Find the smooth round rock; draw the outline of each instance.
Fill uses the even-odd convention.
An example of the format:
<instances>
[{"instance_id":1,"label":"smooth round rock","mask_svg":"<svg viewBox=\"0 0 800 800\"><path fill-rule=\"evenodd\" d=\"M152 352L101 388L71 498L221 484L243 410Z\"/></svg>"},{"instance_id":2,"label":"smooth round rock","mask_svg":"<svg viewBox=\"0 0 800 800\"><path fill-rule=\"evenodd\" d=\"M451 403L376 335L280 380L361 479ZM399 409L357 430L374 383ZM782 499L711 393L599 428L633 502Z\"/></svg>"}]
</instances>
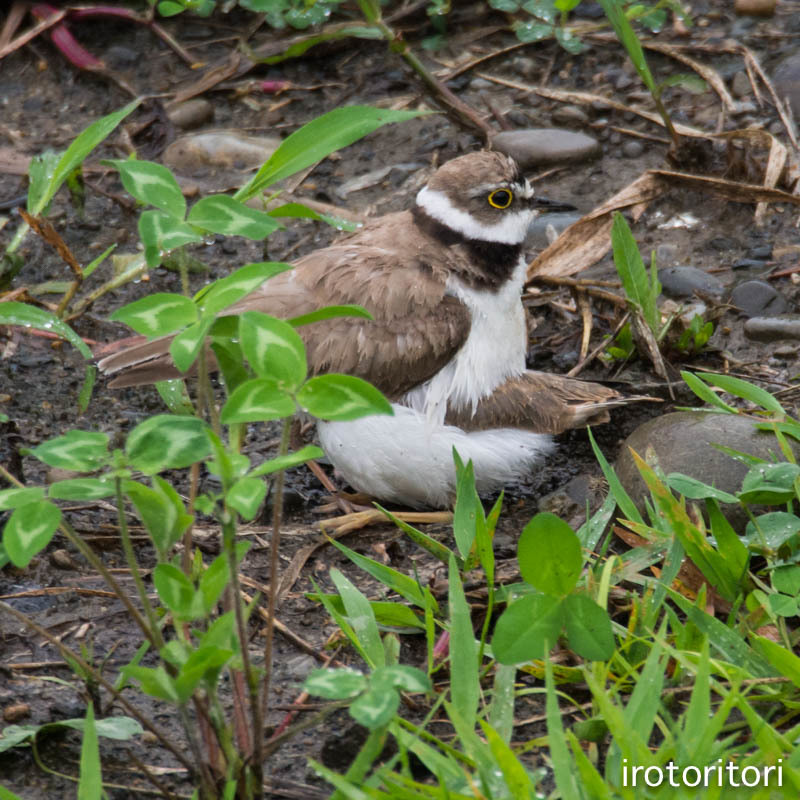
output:
<instances>
[{"instance_id":1,"label":"smooth round rock","mask_svg":"<svg viewBox=\"0 0 800 800\"><path fill-rule=\"evenodd\" d=\"M553 212L555 213L540 214L530 223L527 233L524 246L534 248L546 248L550 243L547 232L550 225L558 236L568 227L581 218L581 214L577 212Z\"/></svg>"},{"instance_id":2,"label":"smooth round rock","mask_svg":"<svg viewBox=\"0 0 800 800\"><path fill-rule=\"evenodd\" d=\"M658 270L658 278L664 294L670 297L677 298L693 297L695 292L712 297L721 297L724 292L724 285L714 276L700 269L689 266L676 266Z\"/></svg>"},{"instance_id":3,"label":"smooth round rock","mask_svg":"<svg viewBox=\"0 0 800 800\"><path fill-rule=\"evenodd\" d=\"M588 124L589 120L589 115L582 107L574 105L565 105L557 108L553 111L552 116L553 121L559 124L581 126Z\"/></svg>"},{"instance_id":4,"label":"smooth round rock","mask_svg":"<svg viewBox=\"0 0 800 800\"><path fill-rule=\"evenodd\" d=\"M796 118L800 115L800 53L794 52L778 64L773 73L772 80L775 89L780 99L787 98Z\"/></svg>"},{"instance_id":5,"label":"smooth round rock","mask_svg":"<svg viewBox=\"0 0 800 800\"><path fill-rule=\"evenodd\" d=\"M751 419L737 415L687 411L666 414L644 423L626 439L616 464L616 472L623 486L640 510L644 510L644 499L650 495L630 453L631 448L644 459L649 447L654 451L660 469L666 475L676 471L732 494L738 492L749 467L711 446L719 444L768 460L783 459L774 433L756 430ZM747 518L734 505L723 505L726 515L735 527L744 527Z\"/></svg>"},{"instance_id":6,"label":"smooth round rock","mask_svg":"<svg viewBox=\"0 0 800 800\"><path fill-rule=\"evenodd\" d=\"M734 0L734 12L739 15L769 17L774 15L777 0Z\"/></svg>"},{"instance_id":7,"label":"smooth round rock","mask_svg":"<svg viewBox=\"0 0 800 800\"><path fill-rule=\"evenodd\" d=\"M641 141L633 139L625 142L622 147L622 154L627 158L638 158L644 153L645 147Z\"/></svg>"},{"instance_id":8,"label":"smooth round rock","mask_svg":"<svg viewBox=\"0 0 800 800\"><path fill-rule=\"evenodd\" d=\"M602 151L599 142L592 137L575 131L554 128L532 129L499 132L492 140L492 148L513 157L523 169L536 166L564 163L574 163L600 156Z\"/></svg>"},{"instance_id":9,"label":"smooth round rock","mask_svg":"<svg viewBox=\"0 0 800 800\"><path fill-rule=\"evenodd\" d=\"M775 341L783 339L800 339L800 315L794 314L783 314L778 316L766 317L753 317L747 320L744 325L744 332L748 338L759 341Z\"/></svg>"},{"instance_id":10,"label":"smooth round rock","mask_svg":"<svg viewBox=\"0 0 800 800\"><path fill-rule=\"evenodd\" d=\"M196 128L214 119L214 107L209 101L203 98L192 98L168 110L168 116L171 122L177 127L186 130Z\"/></svg>"},{"instance_id":11,"label":"smooth round rock","mask_svg":"<svg viewBox=\"0 0 800 800\"><path fill-rule=\"evenodd\" d=\"M248 136L233 130L197 133L183 136L170 144L164 152L163 161L165 165L178 171L190 172L199 168L211 166L245 169L259 166L269 158L281 142L280 138L261 138Z\"/></svg>"},{"instance_id":12,"label":"smooth round rock","mask_svg":"<svg viewBox=\"0 0 800 800\"><path fill-rule=\"evenodd\" d=\"M733 77L731 84L731 90L734 96L738 98L744 97L750 94L752 90L749 78L746 71L738 71Z\"/></svg>"},{"instance_id":13,"label":"smooth round rock","mask_svg":"<svg viewBox=\"0 0 800 800\"><path fill-rule=\"evenodd\" d=\"M764 316L770 317L782 314L788 310L788 304L784 297L772 286L764 281L752 280L738 284L731 293L730 302L749 317Z\"/></svg>"}]
</instances>

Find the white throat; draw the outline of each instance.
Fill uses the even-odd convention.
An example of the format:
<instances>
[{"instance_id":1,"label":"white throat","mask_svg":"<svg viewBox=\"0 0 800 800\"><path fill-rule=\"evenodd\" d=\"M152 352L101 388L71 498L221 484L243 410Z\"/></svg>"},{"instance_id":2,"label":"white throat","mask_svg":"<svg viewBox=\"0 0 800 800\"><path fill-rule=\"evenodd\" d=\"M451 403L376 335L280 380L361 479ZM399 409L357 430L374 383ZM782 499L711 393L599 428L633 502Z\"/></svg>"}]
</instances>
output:
<instances>
[{"instance_id":1,"label":"white throat","mask_svg":"<svg viewBox=\"0 0 800 800\"><path fill-rule=\"evenodd\" d=\"M468 213L455 207L445 193L426 187L421 189L416 198L417 205L433 218L447 227L469 238L512 245L521 244L525 239L529 225L536 213L533 208L507 213L501 222L495 225L486 225L478 221Z\"/></svg>"}]
</instances>

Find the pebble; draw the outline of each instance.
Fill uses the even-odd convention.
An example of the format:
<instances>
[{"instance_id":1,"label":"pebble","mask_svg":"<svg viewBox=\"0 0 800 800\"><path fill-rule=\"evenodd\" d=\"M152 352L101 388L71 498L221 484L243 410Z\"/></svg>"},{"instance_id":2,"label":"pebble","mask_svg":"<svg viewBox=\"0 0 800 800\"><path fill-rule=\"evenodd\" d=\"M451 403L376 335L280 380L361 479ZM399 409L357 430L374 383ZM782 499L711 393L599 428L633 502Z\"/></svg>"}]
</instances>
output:
<instances>
[{"instance_id":1,"label":"pebble","mask_svg":"<svg viewBox=\"0 0 800 800\"><path fill-rule=\"evenodd\" d=\"M744 323L744 332L748 338L759 341L772 341L784 339L800 339L800 315L794 314L784 314L770 317L760 316L753 316Z\"/></svg>"},{"instance_id":2,"label":"pebble","mask_svg":"<svg viewBox=\"0 0 800 800\"><path fill-rule=\"evenodd\" d=\"M770 243L766 245L762 245L756 246L749 250L748 257L752 259L756 259L769 260L773 254L773 247Z\"/></svg>"},{"instance_id":3,"label":"pebble","mask_svg":"<svg viewBox=\"0 0 800 800\"><path fill-rule=\"evenodd\" d=\"M186 130L199 127L204 124L213 120L214 116L214 107L209 101L203 98L194 98L181 103L168 110L168 119L177 127Z\"/></svg>"},{"instance_id":4,"label":"pebble","mask_svg":"<svg viewBox=\"0 0 800 800\"><path fill-rule=\"evenodd\" d=\"M723 251L738 249L740 246L739 242L731 237L725 236L717 236L708 241L708 247L719 252L725 252Z\"/></svg>"},{"instance_id":5,"label":"pebble","mask_svg":"<svg viewBox=\"0 0 800 800\"><path fill-rule=\"evenodd\" d=\"M26 703L16 703L8 706L3 709L3 718L6 722L15 723L31 715L31 707Z\"/></svg>"},{"instance_id":6,"label":"pebble","mask_svg":"<svg viewBox=\"0 0 800 800\"><path fill-rule=\"evenodd\" d=\"M766 262L760 259L747 258L741 259L732 264L732 269L764 269L766 266Z\"/></svg>"},{"instance_id":7,"label":"pebble","mask_svg":"<svg viewBox=\"0 0 800 800\"><path fill-rule=\"evenodd\" d=\"M599 142L591 136L573 131L555 128L530 129L500 132L492 140L492 148L513 157L523 170L530 167L564 163L575 163L599 156L602 152Z\"/></svg>"},{"instance_id":8,"label":"pebble","mask_svg":"<svg viewBox=\"0 0 800 800\"><path fill-rule=\"evenodd\" d=\"M778 449L773 433L757 430L749 418L736 415L689 411L681 411L663 415L645 423L633 431L623 445L616 466L617 474L623 486L641 511L644 509L644 500L649 494L630 454L629 447L643 457L649 447L654 450L660 469L667 475L678 472L702 481L706 484L730 493L739 491L748 467L716 449L713 445L719 444L769 460ZM734 526L743 530L748 518L736 506L724 505L725 514Z\"/></svg>"},{"instance_id":9,"label":"pebble","mask_svg":"<svg viewBox=\"0 0 800 800\"><path fill-rule=\"evenodd\" d=\"M565 105L557 108L553 111L552 116L553 121L559 124L582 126L588 124L589 120L589 116L585 110L581 107L576 105Z\"/></svg>"},{"instance_id":10,"label":"pebble","mask_svg":"<svg viewBox=\"0 0 800 800\"><path fill-rule=\"evenodd\" d=\"M731 304L740 309L746 316L751 317L765 316L770 317L779 315L787 311L788 307L787 301L775 288L765 281L751 280L739 284L733 289L730 299Z\"/></svg>"},{"instance_id":11,"label":"pebble","mask_svg":"<svg viewBox=\"0 0 800 800\"><path fill-rule=\"evenodd\" d=\"M105 50L104 60L109 67L116 69L126 69L134 66L140 61L140 53L122 45L114 45Z\"/></svg>"},{"instance_id":12,"label":"pebble","mask_svg":"<svg viewBox=\"0 0 800 800\"><path fill-rule=\"evenodd\" d=\"M233 130L191 134L181 137L169 145L163 155L163 164L179 171L189 172L209 166L230 167L245 169L259 166L269 158L282 141L276 137L252 137Z\"/></svg>"},{"instance_id":13,"label":"pebble","mask_svg":"<svg viewBox=\"0 0 800 800\"><path fill-rule=\"evenodd\" d=\"M523 246L531 248L543 249L550 244L547 231L549 225L558 236L568 227L583 216L577 212L553 212L555 213L540 214L530 223Z\"/></svg>"},{"instance_id":14,"label":"pebble","mask_svg":"<svg viewBox=\"0 0 800 800\"><path fill-rule=\"evenodd\" d=\"M731 84L731 91L735 97L743 97L748 95L751 93L752 89L748 75L745 71L738 71L733 77Z\"/></svg>"},{"instance_id":15,"label":"pebble","mask_svg":"<svg viewBox=\"0 0 800 800\"><path fill-rule=\"evenodd\" d=\"M49 557L50 564L57 569L66 570L72 570L76 571L80 569L79 565L77 563L65 549L60 548L50 552Z\"/></svg>"},{"instance_id":16,"label":"pebble","mask_svg":"<svg viewBox=\"0 0 800 800\"><path fill-rule=\"evenodd\" d=\"M800 52L794 52L779 63L773 71L772 80L776 92L781 99L787 98L795 116L800 118Z\"/></svg>"},{"instance_id":17,"label":"pebble","mask_svg":"<svg viewBox=\"0 0 800 800\"><path fill-rule=\"evenodd\" d=\"M734 5L734 10L736 14L740 15L769 17L774 15L776 6L776 0L735 0Z\"/></svg>"},{"instance_id":18,"label":"pebble","mask_svg":"<svg viewBox=\"0 0 800 800\"><path fill-rule=\"evenodd\" d=\"M656 263L664 265L673 265L677 259L678 253L678 248L677 244L671 243L661 243L656 248Z\"/></svg>"},{"instance_id":19,"label":"pebble","mask_svg":"<svg viewBox=\"0 0 800 800\"><path fill-rule=\"evenodd\" d=\"M512 62L512 68L519 74L526 78L534 77L541 68L535 59L524 56L516 57Z\"/></svg>"},{"instance_id":20,"label":"pebble","mask_svg":"<svg viewBox=\"0 0 800 800\"><path fill-rule=\"evenodd\" d=\"M703 270L690 266L676 266L658 270L658 278L662 286L662 290L665 295L675 298L684 298L694 296L695 292L713 297L721 297L724 292L724 286L719 279Z\"/></svg>"},{"instance_id":21,"label":"pebble","mask_svg":"<svg viewBox=\"0 0 800 800\"><path fill-rule=\"evenodd\" d=\"M529 125L531 121L529 116L525 112L518 108L512 108L505 115L509 122L518 127L523 128Z\"/></svg>"},{"instance_id":22,"label":"pebble","mask_svg":"<svg viewBox=\"0 0 800 800\"><path fill-rule=\"evenodd\" d=\"M490 81L480 77L472 79L469 83L469 89L473 91L483 91L494 88L495 84Z\"/></svg>"},{"instance_id":23,"label":"pebble","mask_svg":"<svg viewBox=\"0 0 800 800\"><path fill-rule=\"evenodd\" d=\"M305 654L301 654L289 659L285 664L285 666L289 679L300 682L304 681L312 670L316 668L317 664L316 659L309 655Z\"/></svg>"},{"instance_id":24,"label":"pebble","mask_svg":"<svg viewBox=\"0 0 800 800\"><path fill-rule=\"evenodd\" d=\"M639 158L644 152L645 147L642 141L635 140L629 140L624 143L622 147L622 154L628 158Z\"/></svg>"}]
</instances>

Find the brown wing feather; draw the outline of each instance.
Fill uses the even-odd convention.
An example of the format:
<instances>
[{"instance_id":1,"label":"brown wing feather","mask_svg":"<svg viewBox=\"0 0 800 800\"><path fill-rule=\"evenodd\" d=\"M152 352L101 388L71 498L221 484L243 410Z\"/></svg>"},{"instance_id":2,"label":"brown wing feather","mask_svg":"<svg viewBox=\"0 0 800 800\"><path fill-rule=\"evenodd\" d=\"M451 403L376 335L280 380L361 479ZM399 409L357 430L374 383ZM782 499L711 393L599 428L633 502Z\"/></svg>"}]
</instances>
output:
<instances>
[{"instance_id":1,"label":"brown wing feather","mask_svg":"<svg viewBox=\"0 0 800 800\"><path fill-rule=\"evenodd\" d=\"M474 414L471 408L447 411L446 422L466 430L481 430L505 427L516 427L540 433L557 434L569 429L608 422L610 409L634 401L654 398L624 397L614 390L599 384L547 373L528 371L500 385L490 396L480 400Z\"/></svg>"},{"instance_id":2,"label":"brown wing feather","mask_svg":"<svg viewBox=\"0 0 800 800\"><path fill-rule=\"evenodd\" d=\"M364 306L375 318L371 321L348 317L318 322L298 329L306 344L311 373L340 372L362 376L395 399L432 376L450 360L466 339L470 326L470 314L460 301L444 294L448 270L430 239L419 234L408 211L386 216L332 246L314 252L296 262L294 270L280 274L231 308L230 313L259 310L285 319L305 314L326 305L355 303ZM110 386L129 386L179 376L168 354L171 337L135 345L103 358L98 365L103 372L117 375Z\"/></svg>"}]
</instances>

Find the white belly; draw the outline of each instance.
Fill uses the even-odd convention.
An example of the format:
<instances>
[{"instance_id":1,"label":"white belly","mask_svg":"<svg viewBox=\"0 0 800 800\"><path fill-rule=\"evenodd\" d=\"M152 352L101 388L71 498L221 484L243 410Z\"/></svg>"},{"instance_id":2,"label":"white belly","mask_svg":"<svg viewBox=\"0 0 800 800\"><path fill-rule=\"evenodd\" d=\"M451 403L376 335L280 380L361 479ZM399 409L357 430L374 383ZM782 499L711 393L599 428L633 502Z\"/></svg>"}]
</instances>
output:
<instances>
[{"instance_id":1,"label":"white belly","mask_svg":"<svg viewBox=\"0 0 800 800\"><path fill-rule=\"evenodd\" d=\"M524 372L527 337L521 295L526 263L521 259L512 278L496 293L478 292L451 278L446 292L459 298L471 311L471 327L467 340L451 361L430 380L408 393L399 404L394 404L395 417L373 416L351 422L318 424L321 445L339 472L355 488L381 500L418 508L451 507L455 496L455 470L452 453L454 446L464 463L472 459L479 492L492 492L520 478L554 448L551 436L504 428L469 433L444 423L448 405L455 410L472 409L503 382Z\"/></svg>"},{"instance_id":2,"label":"white belly","mask_svg":"<svg viewBox=\"0 0 800 800\"><path fill-rule=\"evenodd\" d=\"M349 422L319 423L318 430L322 447L337 469L354 488L381 500L416 508L451 508L455 495L455 470L452 453L454 446L464 463L473 460L478 492L489 492L497 490L529 473L531 467L552 451L554 446L550 436L511 429L499 429L467 433L456 427L432 424L426 415L407 407L394 404L395 416L372 416Z\"/></svg>"}]
</instances>

